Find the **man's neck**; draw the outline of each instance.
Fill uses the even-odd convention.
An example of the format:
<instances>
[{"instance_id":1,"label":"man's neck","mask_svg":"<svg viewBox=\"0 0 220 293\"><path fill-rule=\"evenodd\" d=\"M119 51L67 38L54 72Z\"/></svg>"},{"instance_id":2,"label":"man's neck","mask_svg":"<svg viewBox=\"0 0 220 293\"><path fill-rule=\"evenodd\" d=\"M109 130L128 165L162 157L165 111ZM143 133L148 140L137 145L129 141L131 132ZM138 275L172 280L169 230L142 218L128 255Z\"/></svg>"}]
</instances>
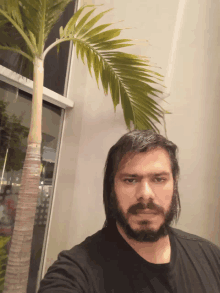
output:
<instances>
[{"instance_id":1,"label":"man's neck","mask_svg":"<svg viewBox=\"0 0 220 293\"><path fill-rule=\"evenodd\" d=\"M126 242L143 258L149 262L157 264L168 263L170 262L171 254L171 249L170 240L168 235L164 237L159 239L158 241L153 243L151 242L139 242L133 239L130 239L125 233L121 226L116 223L117 228L119 232Z\"/></svg>"}]
</instances>

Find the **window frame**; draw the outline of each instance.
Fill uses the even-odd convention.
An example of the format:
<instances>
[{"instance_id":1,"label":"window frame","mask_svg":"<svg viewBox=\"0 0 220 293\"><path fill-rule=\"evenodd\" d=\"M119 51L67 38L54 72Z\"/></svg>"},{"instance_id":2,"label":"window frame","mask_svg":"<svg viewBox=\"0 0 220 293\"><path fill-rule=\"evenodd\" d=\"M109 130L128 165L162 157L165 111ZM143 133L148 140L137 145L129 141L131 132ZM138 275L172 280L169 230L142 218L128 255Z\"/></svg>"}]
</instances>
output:
<instances>
[{"instance_id":1,"label":"window frame","mask_svg":"<svg viewBox=\"0 0 220 293\"><path fill-rule=\"evenodd\" d=\"M11 85L28 93L33 95L33 81L20 75L13 71L1 65L0 66L0 80ZM74 102L67 97L66 97L55 92L45 87L43 87L43 100L44 100L59 107L63 109L69 108L73 108L74 104ZM69 78L69 74L71 61L73 54L72 46L70 46L68 63L67 66L67 71L65 85L65 95L67 91L68 90Z\"/></svg>"}]
</instances>

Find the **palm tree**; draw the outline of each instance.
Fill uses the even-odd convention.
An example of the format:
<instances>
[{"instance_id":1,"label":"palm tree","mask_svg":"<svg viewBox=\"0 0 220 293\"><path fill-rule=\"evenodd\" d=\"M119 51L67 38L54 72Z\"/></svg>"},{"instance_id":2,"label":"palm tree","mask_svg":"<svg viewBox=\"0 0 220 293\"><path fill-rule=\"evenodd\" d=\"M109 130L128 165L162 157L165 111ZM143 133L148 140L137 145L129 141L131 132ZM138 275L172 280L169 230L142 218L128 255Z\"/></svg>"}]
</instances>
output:
<instances>
[{"instance_id":1,"label":"palm tree","mask_svg":"<svg viewBox=\"0 0 220 293\"><path fill-rule=\"evenodd\" d=\"M161 123L159 118L164 119L165 110L150 97L151 94L156 97L162 92L152 87L149 83L159 84L157 80L162 81L159 74L150 70L151 66L147 58L118 51L116 49L134 45L131 39L116 39L123 29L104 30L113 23L94 26L109 10L100 13L96 16L89 20L89 18L94 11L96 5L90 5L82 6L71 18L65 28L60 27L60 37L45 50L45 43L51 30L60 17L71 0L0 0L0 49L13 51L19 54L23 61L22 66L33 64L33 95L31 121L26 154L17 206L15 223L11 246L6 271L4 292L10 292L22 293L26 292L30 262L30 254L40 177L41 128L42 112L42 101L44 70L44 61L49 51L56 46L59 52L59 47L62 42L71 41L76 48L77 59L80 53L83 62L86 55L88 68L91 75L92 67L99 88L99 76L106 96L110 90L115 112L120 99L121 101L126 125L129 130L132 121L135 129L152 129L156 132L160 132L153 122ZM85 8L92 8L83 17L82 13Z\"/></svg>"}]
</instances>

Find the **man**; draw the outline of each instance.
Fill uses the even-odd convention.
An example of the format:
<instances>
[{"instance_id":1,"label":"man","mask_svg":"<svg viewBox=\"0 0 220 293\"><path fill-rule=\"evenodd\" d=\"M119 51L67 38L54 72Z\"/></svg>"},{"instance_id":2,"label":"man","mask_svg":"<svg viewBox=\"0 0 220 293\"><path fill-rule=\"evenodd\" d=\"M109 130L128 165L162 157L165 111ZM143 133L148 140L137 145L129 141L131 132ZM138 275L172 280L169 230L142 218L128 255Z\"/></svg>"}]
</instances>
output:
<instances>
[{"instance_id":1,"label":"man","mask_svg":"<svg viewBox=\"0 0 220 293\"><path fill-rule=\"evenodd\" d=\"M106 219L103 229L88 238L80 244L67 251L63 251L59 254L58 259L48 270L40 285L39 293L125 293L160 293L164 292L191 293L220 293L220 249L209 241L202 238L171 227L172 221L177 221L181 210L178 189L179 168L176 154L177 146L162 136L148 130L133 130L122 136L119 140L110 150L106 161L103 190Z\"/></svg>"}]
</instances>

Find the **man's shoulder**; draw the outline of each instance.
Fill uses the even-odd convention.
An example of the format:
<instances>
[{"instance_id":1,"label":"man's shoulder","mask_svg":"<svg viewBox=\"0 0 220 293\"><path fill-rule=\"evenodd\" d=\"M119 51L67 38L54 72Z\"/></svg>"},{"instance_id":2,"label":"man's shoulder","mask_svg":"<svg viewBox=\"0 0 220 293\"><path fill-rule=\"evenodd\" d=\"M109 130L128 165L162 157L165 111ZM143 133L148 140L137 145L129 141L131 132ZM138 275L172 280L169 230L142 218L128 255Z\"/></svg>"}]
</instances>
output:
<instances>
[{"instance_id":1,"label":"man's shoulder","mask_svg":"<svg viewBox=\"0 0 220 293\"><path fill-rule=\"evenodd\" d=\"M104 228L85 238L85 240L69 249L70 250L64 252L67 253L73 258L77 258L84 259L88 261L90 259L96 259L100 257L100 256L104 254L104 255L108 252L109 254L109 245L111 245L111 240L109 236L109 233L106 233L106 229Z\"/></svg>"},{"instance_id":2,"label":"man's shoulder","mask_svg":"<svg viewBox=\"0 0 220 293\"><path fill-rule=\"evenodd\" d=\"M220 254L220 247L213 243L209 240L197 235L175 228L172 227L171 230L176 237L177 237L180 242L184 243L184 242L190 245L191 242L192 246L194 244L199 244L203 246L206 246L210 248L217 249L219 252Z\"/></svg>"},{"instance_id":3,"label":"man's shoulder","mask_svg":"<svg viewBox=\"0 0 220 293\"><path fill-rule=\"evenodd\" d=\"M94 246L94 245L98 245L99 243L103 243L105 240L105 231L106 230L103 229L99 230L93 234L89 236L86 237L85 240L75 246L76 247L84 248L87 249Z\"/></svg>"},{"instance_id":4,"label":"man's shoulder","mask_svg":"<svg viewBox=\"0 0 220 293\"><path fill-rule=\"evenodd\" d=\"M102 274L103 268L106 266L105 263L107 253L100 255L100 247L105 246L105 232L103 229L88 237L82 242L74 246L70 249L61 251L58 255L57 259L48 269L46 274L41 282L41 286L39 292L53 292L57 290L60 292L103 292L103 290L96 290L102 284L102 280L98 280ZM60 291L56 288L60 287Z\"/></svg>"}]
</instances>

